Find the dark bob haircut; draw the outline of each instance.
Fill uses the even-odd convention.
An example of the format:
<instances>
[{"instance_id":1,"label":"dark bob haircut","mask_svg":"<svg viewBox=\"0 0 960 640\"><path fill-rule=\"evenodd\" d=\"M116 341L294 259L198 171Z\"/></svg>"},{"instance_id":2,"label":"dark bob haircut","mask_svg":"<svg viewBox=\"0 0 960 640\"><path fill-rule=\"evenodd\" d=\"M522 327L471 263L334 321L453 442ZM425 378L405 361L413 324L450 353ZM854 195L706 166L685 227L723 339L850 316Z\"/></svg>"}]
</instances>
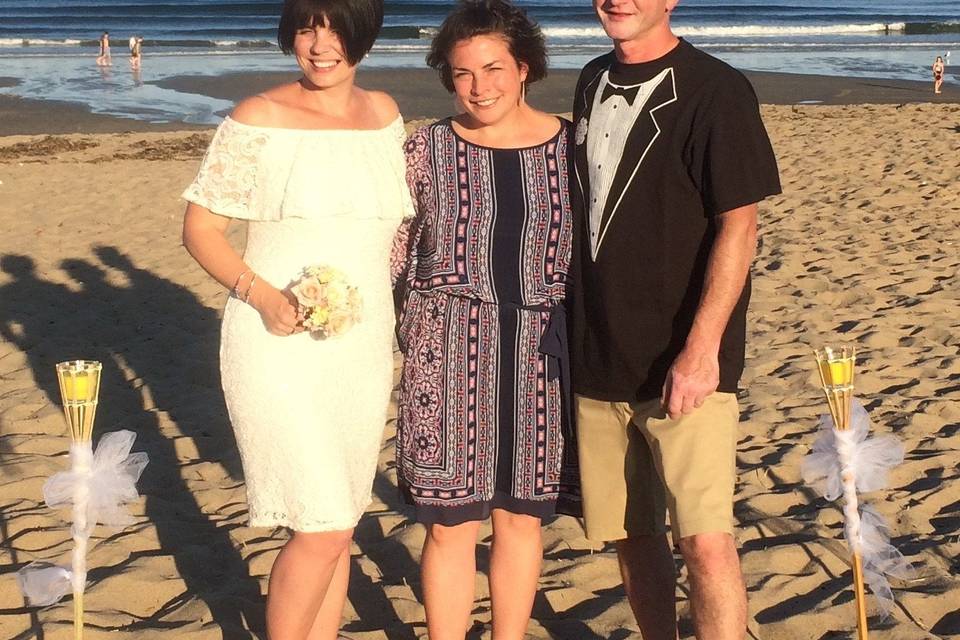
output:
<instances>
[{"instance_id":1,"label":"dark bob haircut","mask_svg":"<svg viewBox=\"0 0 960 640\"><path fill-rule=\"evenodd\" d=\"M280 19L278 30L278 44L285 54L291 54L297 30L326 22L329 28L337 33L341 39L347 60L351 66L358 64L372 47L382 27L384 10L382 0L285 0Z\"/></svg>"},{"instance_id":2,"label":"dark bob haircut","mask_svg":"<svg viewBox=\"0 0 960 640\"><path fill-rule=\"evenodd\" d=\"M446 18L432 42L430 51L426 58L426 63L438 71L444 87L450 92L454 92L452 73L448 60L453 48L460 42L477 36L498 35L504 38L511 54L519 64L525 64L527 68L526 84L531 84L547 76L547 56L544 38L538 25L527 17L526 12L506 0L462 0Z\"/></svg>"}]
</instances>

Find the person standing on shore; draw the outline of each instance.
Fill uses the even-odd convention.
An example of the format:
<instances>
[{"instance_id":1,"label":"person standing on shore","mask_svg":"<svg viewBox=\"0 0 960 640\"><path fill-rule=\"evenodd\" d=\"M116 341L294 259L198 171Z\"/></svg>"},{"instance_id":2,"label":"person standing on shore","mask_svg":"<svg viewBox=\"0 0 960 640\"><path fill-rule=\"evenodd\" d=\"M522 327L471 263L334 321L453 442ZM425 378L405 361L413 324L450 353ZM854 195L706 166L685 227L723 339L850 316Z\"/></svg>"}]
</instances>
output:
<instances>
[{"instance_id":1,"label":"person standing on shore","mask_svg":"<svg viewBox=\"0 0 960 640\"><path fill-rule=\"evenodd\" d=\"M945 65L942 56L937 56L932 68L934 79L934 84L935 94L942 94L941 88L943 83L943 78L945 69Z\"/></svg>"},{"instance_id":2,"label":"person standing on shore","mask_svg":"<svg viewBox=\"0 0 960 640\"><path fill-rule=\"evenodd\" d=\"M676 640L675 567L667 537L665 512L669 510L671 534L688 568L695 633L702 640L742 640L746 627L746 596L732 530L738 412L736 390L743 366L749 266L755 254L758 202L781 191L777 166L752 87L742 74L673 35L669 15L679 0L594 0L594 9L615 50L588 63L580 75L574 103L575 149L571 196L576 220L571 292L571 348L585 529L589 539L615 542L626 593L645 640Z\"/></svg>"},{"instance_id":3,"label":"person standing on shore","mask_svg":"<svg viewBox=\"0 0 960 640\"><path fill-rule=\"evenodd\" d=\"M201 266L232 293L224 309L219 361L224 395L243 464L251 527L287 527L292 533L272 565L266 605L267 635L272 640L334 640L337 636L349 582L351 541L354 529L370 501L392 386L394 315L390 276L390 251L401 220L413 216L402 146L406 134L396 104L388 95L355 86L356 67L371 48L383 22L383 0L285 0L277 32L281 51L295 56L303 76L240 102L218 129L197 176L183 196L188 202L183 225L183 244ZM362 319L346 333L326 338L304 332L303 315L291 287L307 267L328 268L340 273L362 298ZM245 253L239 256L225 235L231 219L248 219Z\"/></svg>"},{"instance_id":4,"label":"person standing on shore","mask_svg":"<svg viewBox=\"0 0 960 640\"><path fill-rule=\"evenodd\" d=\"M110 47L109 36L109 32L103 32L99 40L99 54L95 61L98 66L112 66L112 57Z\"/></svg>"}]
</instances>

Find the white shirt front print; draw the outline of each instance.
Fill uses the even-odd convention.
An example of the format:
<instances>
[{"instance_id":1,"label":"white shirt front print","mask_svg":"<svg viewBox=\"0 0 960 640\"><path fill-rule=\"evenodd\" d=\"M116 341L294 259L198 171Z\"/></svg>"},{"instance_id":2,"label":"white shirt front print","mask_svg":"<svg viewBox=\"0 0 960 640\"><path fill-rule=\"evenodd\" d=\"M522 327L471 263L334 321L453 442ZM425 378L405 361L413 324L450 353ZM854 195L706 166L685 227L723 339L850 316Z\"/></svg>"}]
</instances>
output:
<instances>
[{"instance_id":1,"label":"white shirt front print","mask_svg":"<svg viewBox=\"0 0 960 640\"><path fill-rule=\"evenodd\" d=\"M588 216L592 257L595 261L606 230L602 223L611 185L620 166L628 137L652 93L671 72L673 68L667 68L646 82L629 85L619 85L609 81L609 70L603 73L594 96L587 137L587 155L589 166L590 193L588 202L589 212ZM632 104L621 93L635 93ZM603 99L608 84L615 93ZM636 167L624 169L636 172Z\"/></svg>"}]
</instances>

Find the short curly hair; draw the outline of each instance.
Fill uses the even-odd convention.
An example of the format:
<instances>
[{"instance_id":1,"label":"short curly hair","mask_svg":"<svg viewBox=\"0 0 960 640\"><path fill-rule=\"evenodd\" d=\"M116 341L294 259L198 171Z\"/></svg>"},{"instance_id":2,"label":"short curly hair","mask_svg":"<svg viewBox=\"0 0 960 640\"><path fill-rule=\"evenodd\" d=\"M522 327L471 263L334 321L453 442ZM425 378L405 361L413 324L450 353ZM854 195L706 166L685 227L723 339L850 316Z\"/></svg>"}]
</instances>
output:
<instances>
[{"instance_id":1,"label":"short curly hair","mask_svg":"<svg viewBox=\"0 0 960 640\"><path fill-rule=\"evenodd\" d=\"M524 10L505 0L461 0L443 22L432 42L426 61L427 65L438 71L444 87L450 92L454 92L452 73L448 59L453 48L460 42L477 36L498 35L506 40L510 53L518 63L526 64L527 70L526 84L531 84L546 77L548 59L544 37L538 24L529 18Z\"/></svg>"},{"instance_id":2,"label":"short curly hair","mask_svg":"<svg viewBox=\"0 0 960 640\"><path fill-rule=\"evenodd\" d=\"M285 0L278 28L278 43L282 51L286 54L292 53L297 30L322 22L325 18L331 29L339 34L344 48L345 57L351 66L357 65L370 50L382 27L384 9L382 0Z\"/></svg>"}]
</instances>

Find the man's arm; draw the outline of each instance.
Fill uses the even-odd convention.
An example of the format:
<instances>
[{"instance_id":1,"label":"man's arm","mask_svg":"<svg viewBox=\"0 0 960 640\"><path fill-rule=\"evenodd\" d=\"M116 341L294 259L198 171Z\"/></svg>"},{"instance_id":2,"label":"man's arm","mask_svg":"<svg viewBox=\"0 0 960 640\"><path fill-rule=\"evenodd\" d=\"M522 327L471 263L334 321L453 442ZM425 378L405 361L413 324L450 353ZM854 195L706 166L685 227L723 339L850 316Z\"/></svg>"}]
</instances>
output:
<instances>
[{"instance_id":1,"label":"man's arm","mask_svg":"<svg viewBox=\"0 0 960 640\"><path fill-rule=\"evenodd\" d=\"M742 293L750 267L756 252L757 230L757 204L751 204L719 214L715 218L717 230L708 260L703 293L684 347L669 369L662 392L661 403L671 418L675 419L700 407L707 396L714 392L719 384L719 365L718 356L721 340L731 314Z\"/></svg>"}]
</instances>

